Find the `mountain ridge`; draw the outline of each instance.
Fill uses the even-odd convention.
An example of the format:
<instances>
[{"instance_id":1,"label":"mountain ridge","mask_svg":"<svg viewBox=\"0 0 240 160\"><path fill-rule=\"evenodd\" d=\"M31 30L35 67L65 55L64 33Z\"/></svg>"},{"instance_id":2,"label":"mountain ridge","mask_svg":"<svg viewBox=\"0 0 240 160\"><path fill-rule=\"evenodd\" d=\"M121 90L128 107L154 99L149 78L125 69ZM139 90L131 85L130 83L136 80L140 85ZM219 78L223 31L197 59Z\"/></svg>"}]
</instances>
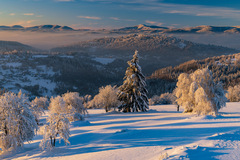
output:
<instances>
[{"instance_id":1,"label":"mountain ridge","mask_svg":"<svg viewBox=\"0 0 240 160\"><path fill-rule=\"evenodd\" d=\"M40 25L28 27L24 27L20 25L6 26L0 26L0 30L16 31L74 31L76 30L68 26L53 25L49 24L51 25Z\"/></svg>"},{"instance_id":2,"label":"mountain ridge","mask_svg":"<svg viewBox=\"0 0 240 160\"><path fill-rule=\"evenodd\" d=\"M45 25L39 25L27 27L24 27L20 25L6 26L2 25L1 27L0 25L0 30L11 31L46 31L44 32L51 31L90 31L98 33L104 32L105 33L129 34L134 33L194 33L198 34L205 33L240 33L240 26L219 26L203 25L192 27L172 28L159 26L155 25L151 25L141 24L133 26L117 28L118 29L88 29L90 28L82 29L77 29L67 26L55 25L51 24L47 24Z\"/></svg>"}]
</instances>

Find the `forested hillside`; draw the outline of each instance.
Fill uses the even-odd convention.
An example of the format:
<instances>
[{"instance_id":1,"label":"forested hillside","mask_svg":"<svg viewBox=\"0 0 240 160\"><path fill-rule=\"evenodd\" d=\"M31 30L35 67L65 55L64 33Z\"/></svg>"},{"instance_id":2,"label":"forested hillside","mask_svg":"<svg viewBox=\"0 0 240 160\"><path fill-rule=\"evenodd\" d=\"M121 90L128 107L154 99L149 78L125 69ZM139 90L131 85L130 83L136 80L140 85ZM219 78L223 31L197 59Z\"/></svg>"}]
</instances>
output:
<instances>
[{"instance_id":1,"label":"forested hillside","mask_svg":"<svg viewBox=\"0 0 240 160\"><path fill-rule=\"evenodd\" d=\"M157 69L171 65L175 66L182 63L192 59L202 59L213 56L217 56L225 54L237 53L237 50L225 47L212 45L205 45L179 39L172 37L168 37L162 34L156 35L132 34L115 38L111 37L108 37L81 42L71 45L55 48L52 49L51 52L57 54L61 53L66 54L78 53L79 54L87 54L93 56L99 57L110 58L108 57L119 59L126 61L130 59L135 50L139 50L140 60L140 64L142 67L144 73L150 75L149 73L151 73Z\"/></svg>"},{"instance_id":2,"label":"forested hillside","mask_svg":"<svg viewBox=\"0 0 240 160\"><path fill-rule=\"evenodd\" d=\"M12 41L0 41L0 54L10 54L20 52L36 52L41 50L32 47L28 45L23 44L18 42Z\"/></svg>"},{"instance_id":3,"label":"forested hillside","mask_svg":"<svg viewBox=\"0 0 240 160\"><path fill-rule=\"evenodd\" d=\"M178 76L182 73L191 73L198 69L201 69L208 66L208 68L212 71L214 80L215 82L219 81L223 83L224 88L226 89L230 86L234 86L240 82L240 53L236 54L230 55L224 55L215 57L207 58L203 60L192 60L179 65L175 67L168 67L157 70L149 77L148 78L149 87L150 95L155 94L160 94L166 92L172 92L175 87L177 80Z\"/></svg>"}]
</instances>

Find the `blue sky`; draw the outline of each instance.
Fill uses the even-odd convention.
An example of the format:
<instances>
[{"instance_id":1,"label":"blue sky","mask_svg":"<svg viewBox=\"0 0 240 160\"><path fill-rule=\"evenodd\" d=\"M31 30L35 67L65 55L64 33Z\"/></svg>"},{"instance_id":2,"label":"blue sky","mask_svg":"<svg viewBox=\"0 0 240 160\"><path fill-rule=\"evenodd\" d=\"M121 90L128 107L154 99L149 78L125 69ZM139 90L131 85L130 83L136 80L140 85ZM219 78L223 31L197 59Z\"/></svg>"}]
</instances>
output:
<instances>
[{"instance_id":1,"label":"blue sky","mask_svg":"<svg viewBox=\"0 0 240 160\"><path fill-rule=\"evenodd\" d=\"M182 27L204 25L231 26L240 25L240 1L234 0L158 0L0 0L0 25L14 25L31 26L45 24L52 24L67 25L76 28L117 28L127 26L131 26L140 24L155 25L170 27Z\"/></svg>"}]
</instances>

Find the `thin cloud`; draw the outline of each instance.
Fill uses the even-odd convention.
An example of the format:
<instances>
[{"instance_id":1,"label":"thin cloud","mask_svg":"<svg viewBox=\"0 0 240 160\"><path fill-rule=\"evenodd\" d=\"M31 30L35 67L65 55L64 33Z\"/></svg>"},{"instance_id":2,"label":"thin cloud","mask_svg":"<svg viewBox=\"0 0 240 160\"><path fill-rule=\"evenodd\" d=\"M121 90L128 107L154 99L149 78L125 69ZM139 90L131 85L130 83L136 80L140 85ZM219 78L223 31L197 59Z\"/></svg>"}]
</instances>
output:
<instances>
[{"instance_id":1,"label":"thin cloud","mask_svg":"<svg viewBox=\"0 0 240 160\"><path fill-rule=\"evenodd\" d=\"M75 0L73 0L54 0L57 2L71 2Z\"/></svg>"},{"instance_id":2,"label":"thin cloud","mask_svg":"<svg viewBox=\"0 0 240 160\"><path fill-rule=\"evenodd\" d=\"M164 3L158 0L128 0L130 1L122 0L85 0L83 1L94 2L92 3L97 2L106 3L106 2L114 4L119 4L126 9L133 10L138 10L142 11L144 10L149 11L153 11L159 13L177 14L181 15L202 16L209 16L214 17L231 19L240 21L240 10L228 7L218 7L203 5L190 5L186 4L168 3ZM134 6L132 4L138 4Z\"/></svg>"},{"instance_id":3,"label":"thin cloud","mask_svg":"<svg viewBox=\"0 0 240 160\"><path fill-rule=\"evenodd\" d=\"M30 25L38 20L28 20L26 21L19 21L11 25L17 25L26 26L24 27L32 26Z\"/></svg>"},{"instance_id":4,"label":"thin cloud","mask_svg":"<svg viewBox=\"0 0 240 160\"><path fill-rule=\"evenodd\" d=\"M125 19L125 21L134 22L137 20L131 19Z\"/></svg>"},{"instance_id":5,"label":"thin cloud","mask_svg":"<svg viewBox=\"0 0 240 160\"><path fill-rule=\"evenodd\" d=\"M33 13L25 13L22 15L29 16L33 16L35 14Z\"/></svg>"},{"instance_id":6,"label":"thin cloud","mask_svg":"<svg viewBox=\"0 0 240 160\"><path fill-rule=\"evenodd\" d=\"M119 20L121 20L119 18L115 17L110 17L110 19L118 21Z\"/></svg>"},{"instance_id":7,"label":"thin cloud","mask_svg":"<svg viewBox=\"0 0 240 160\"><path fill-rule=\"evenodd\" d=\"M87 19L96 20L100 20L101 18L100 17L88 16L77 16L78 18Z\"/></svg>"},{"instance_id":8,"label":"thin cloud","mask_svg":"<svg viewBox=\"0 0 240 160\"><path fill-rule=\"evenodd\" d=\"M11 16L15 16L17 14L13 13L8 14Z\"/></svg>"},{"instance_id":9,"label":"thin cloud","mask_svg":"<svg viewBox=\"0 0 240 160\"><path fill-rule=\"evenodd\" d=\"M175 4L161 3L153 2L151 3L141 3L145 5L143 5L133 9L137 10L141 10L154 11L160 13L178 14L181 15L201 16L208 16L224 18L232 19L237 20L235 19L240 20L240 10L224 7L211 7L200 5L189 5Z\"/></svg>"},{"instance_id":10,"label":"thin cloud","mask_svg":"<svg viewBox=\"0 0 240 160\"><path fill-rule=\"evenodd\" d=\"M146 20L145 22L149 24L154 25L160 26L164 24L164 23L154 21Z\"/></svg>"}]
</instances>

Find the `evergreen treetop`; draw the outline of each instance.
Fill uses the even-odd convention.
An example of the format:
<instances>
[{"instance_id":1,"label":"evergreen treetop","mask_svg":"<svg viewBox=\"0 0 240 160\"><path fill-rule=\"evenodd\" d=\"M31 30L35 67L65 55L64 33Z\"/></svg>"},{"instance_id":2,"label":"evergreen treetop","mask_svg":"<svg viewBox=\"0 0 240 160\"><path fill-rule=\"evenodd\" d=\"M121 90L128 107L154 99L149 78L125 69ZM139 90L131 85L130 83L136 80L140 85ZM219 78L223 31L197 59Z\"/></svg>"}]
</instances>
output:
<instances>
[{"instance_id":1,"label":"evergreen treetop","mask_svg":"<svg viewBox=\"0 0 240 160\"><path fill-rule=\"evenodd\" d=\"M129 67L127 68L124 79L123 85L119 87L119 91L118 96L119 100L123 102L121 106L119 106L119 110L121 110L124 112L135 112L142 111L144 112L148 110L148 100L146 86L145 77L142 73L141 68L138 63L139 62L138 57L138 51L135 51L135 53L132 60L128 62Z\"/></svg>"}]
</instances>

